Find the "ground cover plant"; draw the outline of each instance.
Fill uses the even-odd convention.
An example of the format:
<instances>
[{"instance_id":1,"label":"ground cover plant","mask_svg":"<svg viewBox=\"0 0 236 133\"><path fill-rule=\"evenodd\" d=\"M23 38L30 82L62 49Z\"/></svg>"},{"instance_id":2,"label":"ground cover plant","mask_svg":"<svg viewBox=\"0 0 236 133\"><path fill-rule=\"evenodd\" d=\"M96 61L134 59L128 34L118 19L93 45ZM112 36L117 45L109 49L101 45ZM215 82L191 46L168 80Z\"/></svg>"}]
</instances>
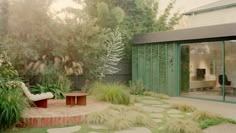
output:
<instances>
[{"instance_id":1,"label":"ground cover plant","mask_svg":"<svg viewBox=\"0 0 236 133\"><path fill-rule=\"evenodd\" d=\"M138 126L145 126L149 127L152 125L152 121L151 117L146 114L145 112L138 108L133 106L126 106L114 105L112 106L106 110L101 112L97 112L90 115L88 117L86 120L86 123L90 124L105 125L108 129L117 130L127 129L128 128Z\"/></svg>"},{"instance_id":2,"label":"ground cover plant","mask_svg":"<svg viewBox=\"0 0 236 133\"><path fill-rule=\"evenodd\" d=\"M189 120L180 120L176 119L178 120L171 120L168 122L167 123L164 130L165 133L202 133L202 130L201 129L196 122Z\"/></svg>"},{"instance_id":3,"label":"ground cover plant","mask_svg":"<svg viewBox=\"0 0 236 133\"><path fill-rule=\"evenodd\" d=\"M197 111L193 113L193 120L194 120L199 123L199 126L203 129L204 129L208 127L220 124L226 122L234 124L236 124L236 121L231 119L225 118L217 114L205 111Z\"/></svg>"},{"instance_id":4,"label":"ground cover plant","mask_svg":"<svg viewBox=\"0 0 236 133\"><path fill-rule=\"evenodd\" d=\"M197 110L197 108L191 105L189 105L185 103L176 103L171 105L172 108L186 112L193 112Z\"/></svg>"},{"instance_id":5,"label":"ground cover plant","mask_svg":"<svg viewBox=\"0 0 236 133\"><path fill-rule=\"evenodd\" d=\"M131 94L136 95L143 95L143 93L144 93L146 89L142 82L140 81L130 81L129 84L129 90Z\"/></svg>"},{"instance_id":6,"label":"ground cover plant","mask_svg":"<svg viewBox=\"0 0 236 133\"><path fill-rule=\"evenodd\" d=\"M128 91L126 86L120 84L114 83L108 83L96 82L92 85L91 90L91 94L95 96L97 99L109 102L113 104L122 104L126 105L130 104L130 95Z\"/></svg>"},{"instance_id":7,"label":"ground cover plant","mask_svg":"<svg viewBox=\"0 0 236 133\"><path fill-rule=\"evenodd\" d=\"M168 95L164 94L154 93L156 92L145 91L144 94L145 96L149 96L158 98L163 99L169 99L170 97Z\"/></svg>"}]
</instances>

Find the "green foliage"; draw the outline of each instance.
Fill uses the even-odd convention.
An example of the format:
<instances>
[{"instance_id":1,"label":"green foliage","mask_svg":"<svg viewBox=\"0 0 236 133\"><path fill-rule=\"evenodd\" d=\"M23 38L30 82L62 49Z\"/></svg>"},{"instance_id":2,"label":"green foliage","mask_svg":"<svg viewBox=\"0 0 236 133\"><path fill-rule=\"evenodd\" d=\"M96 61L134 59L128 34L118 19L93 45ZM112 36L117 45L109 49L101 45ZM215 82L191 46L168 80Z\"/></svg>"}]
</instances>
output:
<instances>
[{"instance_id":1,"label":"green foliage","mask_svg":"<svg viewBox=\"0 0 236 133\"><path fill-rule=\"evenodd\" d=\"M197 108L191 105L190 105L183 103L176 103L171 105L172 108L186 112L193 112L197 110Z\"/></svg>"},{"instance_id":2,"label":"green foliage","mask_svg":"<svg viewBox=\"0 0 236 133\"><path fill-rule=\"evenodd\" d=\"M116 29L118 26L123 36L124 34L124 43L126 47L126 55L129 60L130 58L132 40L134 35L137 34L148 32L154 32L166 30L172 30L176 24L177 24L181 17L182 16L178 13L174 13L172 16L170 13L172 11L175 1L171 1L164 11L161 15L158 11L158 7L159 5L158 0L121 0L117 1L111 0L87 0L85 1L86 5L85 10L89 15L98 19L99 20L105 20L103 21L98 21L98 25L105 28L107 28ZM119 19L112 17L114 13L111 9L121 8L119 10L119 13L115 13L121 15L116 15ZM99 12L95 10L103 11L103 15L105 11L108 17L104 18L104 16ZM95 6L97 5L104 5L102 6ZM108 21L111 20L115 20L115 22L113 21ZM159 16L158 18L156 17Z\"/></svg>"},{"instance_id":3,"label":"green foliage","mask_svg":"<svg viewBox=\"0 0 236 133\"><path fill-rule=\"evenodd\" d=\"M87 117L86 122L87 123L91 124L95 124L104 125L110 129L117 130L127 129L131 127L140 126L150 126L152 122L151 118L146 114L142 111L136 107L130 106L121 106L113 105L106 110L102 112L97 112L92 114Z\"/></svg>"},{"instance_id":4,"label":"green foliage","mask_svg":"<svg viewBox=\"0 0 236 133\"><path fill-rule=\"evenodd\" d=\"M101 54L101 65L97 70L99 74L98 75L99 79L101 79L105 77L105 74L113 74L118 72L120 70L116 67L122 58L124 48L124 44L122 42L122 37L117 28L114 32L110 32L108 35L107 41L106 39L105 42L105 47L104 54Z\"/></svg>"},{"instance_id":5,"label":"green foliage","mask_svg":"<svg viewBox=\"0 0 236 133\"><path fill-rule=\"evenodd\" d=\"M35 94L38 94L46 92L52 92L56 99L64 98L65 96L63 95L69 91L70 91L71 83L69 79L59 70L52 66L47 66L42 74L40 75L39 84L36 85L31 87L31 92Z\"/></svg>"},{"instance_id":6,"label":"green foliage","mask_svg":"<svg viewBox=\"0 0 236 133\"><path fill-rule=\"evenodd\" d=\"M18 72L17 72L9 61L7 54L4 52L0 55L0 77L6 80L6 79L8 80L12 80L17 78L18 76Z\"/></svg>"},{"instance_id":7,"label":"green foliage","mask_svg":"<svg viewBox=\"0 0 236 133\"><path fill-rule=\"evenodd\" d=\"M115 84L105 83L97 82L93 84L92 89L92 95L93 95L98 99L109 102L113 104L121 104L128 105L130 102L130 95L128 91L127 92L127 87L123 85L119 84Z\"/></svg>"},{"instance_id":8,"label":"green foliage","mask_svg":"<svg viewBox=\"0 0 236 133\"><path fill-rule=\"evenodd\" d=\"M13 82L10 83L9 81L0 80L0 130L6 128L13 126L18 123L22 113L24 109L28 107L29 105L27 100L23 95L23 93L20 87L20 86Z\"/></svg>"},{"instance_id":9,"label":"green foliage","mask_svg":"<svg viewBox=\"0 0 236 133\"><path fill-rule=\"evenodd\" d=\"M207 119L201 120L200 119L199 124L202 129L204 129L208 127L220 124L226 121L222 120L224 119L218 118L216 119Z\"/></svg>"},{"instance_id":10,"label":"green foliage","mask_svg":"<svg viewBox=\"0 0 236 133\"><path fill-rule=\"evenodd\" d=\"M236 124L236 121L232 119L224 118L217 114L209 112L203 111L198 111L194 113L193 116L193 120L194 120L199 123L199 126L203 129L208 128L208 127L220 124L226 122L234 124Z\"/></svg>"},{"instance_id":11,"label":"green foliage","mask_svg":"<svg viewBox=\"0 0 236 133\"><path fill-rule=\"evenodd\" d=\"M189 120L171 120L165 125L164 132L167 133L202 133L202 131L199 127L198 124L193 121Z\"/></svg>"},{"instance_id":12,"label":"green foliage","mask_svg":"<svg viewBox=\"0 0 236 133\"><path fill-rule=\"evenodd\" d=\"M145 87L141 81L130 81L129 84L129 89L131 94L136 95L142 95L146 89L145 88Z\"/></svg>"},{"instance_id":13,"label":"green foliage","mask_svg":"<svg viewBox=\"0 0 236 133\"><path fill-rule=\"evenodd\" d=\"M145 96L157 97L155 98L165 99L169 99L170 97L168 95L164 94L159 94L154 92L146 91L143 93Z\"/></svg>"}]
</instances>

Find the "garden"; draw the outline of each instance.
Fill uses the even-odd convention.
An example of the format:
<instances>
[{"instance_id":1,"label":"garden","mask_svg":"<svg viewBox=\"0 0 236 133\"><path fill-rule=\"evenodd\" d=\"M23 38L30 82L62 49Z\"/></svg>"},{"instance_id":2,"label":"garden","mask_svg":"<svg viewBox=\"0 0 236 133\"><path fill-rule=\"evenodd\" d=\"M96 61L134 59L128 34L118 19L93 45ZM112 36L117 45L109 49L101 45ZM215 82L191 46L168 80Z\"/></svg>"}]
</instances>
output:
<instances>
[{"instance_id":1,"label":"garden","mask_svg":"<svg viewBox=\"0 0 236 133\"><path fill-rule=\"evenodd\" d=\"M64 8L54 13L51 8L55 0L11 0L13 1L3 0L0 5L0 45L0 132L9 133L55 133L59 132L72 133L99 133L97 132L108 133L112 132L119 133L152 133L200 133L209 127L223 123L236 124L236 120L225 118L217 114L199 110L195 107L185 103L171 104L166 101L171 98L167 95L151 91L141 81L132 81L120 82L118 79L113 82L108 82L105 78L109 75L115 77L118 72L123 71L117 66L123 61L127 62L131 67L132 39L135 34L150 32L154 32L172 30L182 17L179 12L171 13L175 3L174 0L169 3L163 12L159 12L159 5L158 0L123 0L119 1L109 0L74 0L77 4L81 5L81 8ZM74 105L71 99L67 99L71 93L79 93L86 97L83 101L82 105ZM73 77L79 78L79 86L76 82ZM77 96L77 104L81 104Z\"/></svg>"}]
</instances>

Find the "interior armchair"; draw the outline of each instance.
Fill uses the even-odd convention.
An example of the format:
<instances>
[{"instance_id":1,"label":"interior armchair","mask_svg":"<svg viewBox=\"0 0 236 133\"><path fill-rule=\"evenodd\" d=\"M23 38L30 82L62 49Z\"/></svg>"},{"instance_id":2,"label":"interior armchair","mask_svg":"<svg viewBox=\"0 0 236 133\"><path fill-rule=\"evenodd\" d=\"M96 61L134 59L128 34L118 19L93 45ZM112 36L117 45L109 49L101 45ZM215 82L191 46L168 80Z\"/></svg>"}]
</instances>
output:
<instances>
[{"instance_id":1,"label":"interior armchair","mask_svg":"<svg viewBox=\"0 0 236 133\"><path fill-rule=\"evenodd\" d=\"M226 86L230 86L231 85L231 81L228 80L227 75L221 75L220 74L218 78L220 79L218 80L220 85L222 86L223 84L223 76L224 76L225 81L224 79L225 82L224 82Z\"/></svg>"}]
</instances>

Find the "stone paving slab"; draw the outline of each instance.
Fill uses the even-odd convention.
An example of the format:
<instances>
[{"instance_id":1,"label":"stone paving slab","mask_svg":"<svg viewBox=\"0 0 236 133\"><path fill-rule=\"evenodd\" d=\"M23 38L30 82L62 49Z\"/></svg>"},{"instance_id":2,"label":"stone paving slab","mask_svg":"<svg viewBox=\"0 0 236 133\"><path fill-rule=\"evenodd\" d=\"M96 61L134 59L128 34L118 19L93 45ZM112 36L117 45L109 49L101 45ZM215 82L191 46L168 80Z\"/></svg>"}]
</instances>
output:
<instances>
[{"instance_id":1,"label":"stone paving slab","mask_svg":"<svg viewBox=\"0 0 236 133\"><path fill-rule=\"evenodd\" d=\"M170 114L181 113L181 111L174 109L172 109L168 111L166 112Z\"/></svg>"},{"instance_id":2,"label":"stone paving slab","mask_svg":"<svg viewBox=\"0 0 236 133\"><path fill-rule=\"evenodd\" d=\"M164 108L168 108L172 107L168 104L163 104L159 105L153 105L151 106Z\"/></svg>"},{"instance_id":3,"label":"stone paving slab","mask_svg":"<svg viewBox=\"0 0 236 133\"><path fill-rule=\"evenodd\" d=\"M164 117L162 113L153 113L152 112L151 117L158 118L163 118Z\"/></svg>"},{"instance_id":4,"label":"stone paving slab","mask_svg":"<svg viewBox=\"0 0 236 133\"><path fill-rule=\"evenodd\" d=\"M88 125L90 128L95 129L108 129L108 128L102 125Z\"/></svg>"},{"instance_id":5,"label":"stone paving slab","mask_svg":"<svg viewBox=\"0 0 236 133\"><path fill-rule=\"evenodd\" d=\"M180 118L185 117L183 115L179 114L169 114L170 117L176 118Z\"/></svg>"},{"instance_id":6,"label":"stone paving slab","mask_svg":"<svg viewBox=\"0 0 236 133\"><path fill-rule=\"evenodd\" d=\"M163 121L160 119L151 119L155 122L160 123Z\"/></svg>"},{"instance_id":7,"label":"stone paving slab","mask_svg":"<svg viewBox=\"0 0 236 133\"><path fill-rule=\"evenodd\" d=\"M74 126L72 127L58 128L48 129L47 132L50 133L69 133L78 132L81 128L81 126Z\"/></svg>"},{"instance_id":8,"label":"stone paving slab","mask_svg":"<svg viewBox=\"0 0 236 133\"><path fill-rule=\"evenodd\" d=\"M161 113L159 112L164 112L165 110L166 109L155 107L146 106L142 107L144 111L151 113L159 113L157 112Z\"/></svg>"},{"instance_id":9,"label":"stone paving slab","mask_svg":"<svg viewBox=\"0 0 236 133\"><path fill-rule=\"evenodd\" d=\"M134 128L133 128L126 130L118 131L114 133L152 133L150 129L143 127L136 127Z\"/></svg>"},{"instance_id":10,"label":"stone paving slab","mask_svg":"<svg viewBox=\"0 0 236 133\"><path fill-rule=\"evenodd\" d=\"M147 104L161 104L163 103L157 100L141 100L142 103Z\"/></svg>"}]
</instances>

